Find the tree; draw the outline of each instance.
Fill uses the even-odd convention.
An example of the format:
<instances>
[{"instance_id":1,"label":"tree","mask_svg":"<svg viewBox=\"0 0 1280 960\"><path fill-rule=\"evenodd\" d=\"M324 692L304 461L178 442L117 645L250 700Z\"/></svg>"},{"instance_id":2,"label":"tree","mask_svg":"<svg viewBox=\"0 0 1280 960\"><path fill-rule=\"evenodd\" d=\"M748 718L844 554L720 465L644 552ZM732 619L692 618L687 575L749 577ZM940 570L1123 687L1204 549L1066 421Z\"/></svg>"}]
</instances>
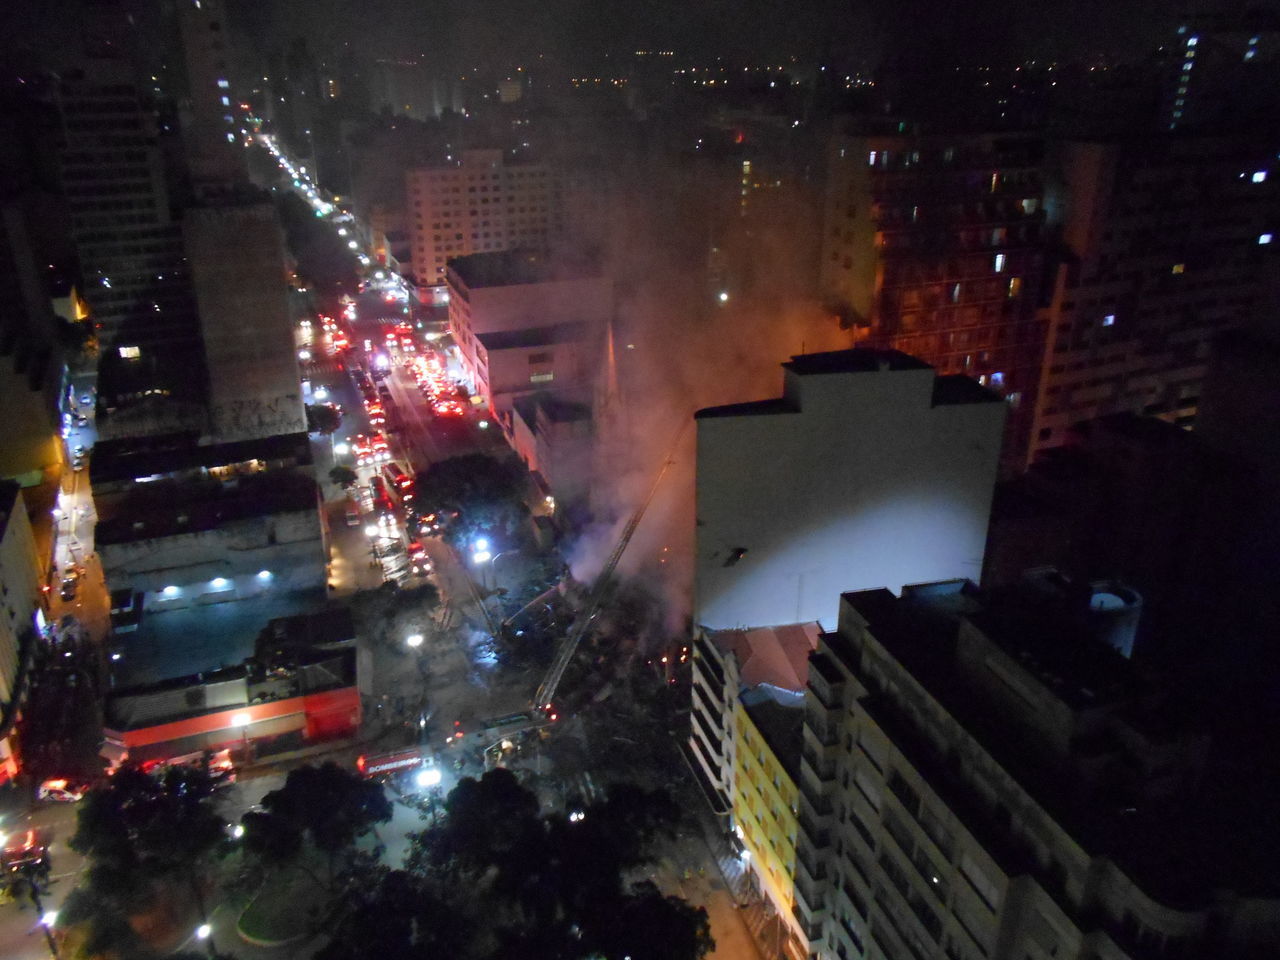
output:
<instances>
[{"instance_id":1,"label":"tree","mask_svg":"<svg viewBox=\"0 0 1280 960\"><path fill-rule=\"evenodd\" d=\"M346 488L355 485L358 481L358 474L352 469L343 465L339 465L332 468L329 472L328 476L333 483L341 487Z\"/></svg>"},{"instance_id":2,"label":"tree","mask_svg":"<svg viewBox=\"0 0 1280 960\"><path fill-rule=\"evenodd\" d=\"M290 772L283 787L266 795L261 802L264 812L247 814L243 819L245 848L267 866L281 866L296 862L307 846L324 856L328 867L328 887L332 890L338 877L340 862L353 853L356 841L371 831L377 823L391 820L392 808L380 784L366 780L330 761L319 767L307 765Z\"/></svg>"},{"instance_id":3,"label":"tree","mask_svg":"<svg viewBox=\"0 0 1280 960\"><path fill-rule=\"evenodd\" d=\"M318 432L328 436L333 433L341 426L341 416L335 408L326 404L306 405L305 410L308 432Z\"/></svg>"},{"instance_id":4,"label":"tree","mask_svg":"<svg viewBox=\"0 0 1280 960\"><path fill-rule=\"evenodd\" d=\"M445 954L471 960L510 958L581 960L603 956L672 960L700 960L714 946L705 911L661 894L650 884L630 884L627 873L654 860L657 840L673 832L680 811L665 794L632 787L614 789L603 802L543 816L536 796L519 784L511 772L499 768L477 780L466 778L449 794L437 824L413 836L403 875L393 872L367 893L339 924L332 942L317 960L349 960L384 953L412 960Z\"/></svg>"},{"instance_id":5,"label":"tree","mask_svg":"<svg viewBox=\"0 0 1280 960\"><path fill-rule=\"evenodd\" d=\"M477 536L505 538L519 534L529 514L523 499L527 479L515 458L500 459L487 454L475 453L438 461L419 474L416 486L427 510L447 517L457 515L446 529L446 538L455 545L472 543Z\"/></svg>"},{"instance_id":6,"label":"tree","mask_svg":"<svg viewBox=\"0 0 1280 960\"><path fill-rule=\"evenodd\" d=\"M227 841L222 818L217 814L213 782L207 771L184 766L172 766L155 777L131 766L117 771L108 784L90 791L83 801L69 846L89 860L84 880L70 896L62 913L65 924L83 926L87 952L139 947L128 918L173 900L176 889L187 888L204 918L205 869L212 854L224 848Z\"/></svg>"}]
</instances>

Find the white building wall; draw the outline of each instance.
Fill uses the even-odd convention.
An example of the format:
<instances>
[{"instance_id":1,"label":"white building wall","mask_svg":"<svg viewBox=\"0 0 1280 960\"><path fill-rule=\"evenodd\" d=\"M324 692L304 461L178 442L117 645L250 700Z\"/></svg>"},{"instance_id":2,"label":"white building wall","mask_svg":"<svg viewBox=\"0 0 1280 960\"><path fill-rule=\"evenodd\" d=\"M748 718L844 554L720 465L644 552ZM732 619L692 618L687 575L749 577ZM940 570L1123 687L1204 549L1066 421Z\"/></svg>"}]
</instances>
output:
<instances>
[{"instance_id":1,"label":"white building wall","mask_svg":"<svg viewBox=\"0 0 1280 960\"><path fill-rule=\"evenodd\" d=\"M1006 407L999 401L932 406L933 370L799 374L787 371L786 394L799 402L797 412L698 416L697 433L696 622L710 630L817 621L827 630L835 629L841 592L957 578L979 578ZM747 550L737 562L725 566L738 549Z\"/></svg>"}]
</instances>

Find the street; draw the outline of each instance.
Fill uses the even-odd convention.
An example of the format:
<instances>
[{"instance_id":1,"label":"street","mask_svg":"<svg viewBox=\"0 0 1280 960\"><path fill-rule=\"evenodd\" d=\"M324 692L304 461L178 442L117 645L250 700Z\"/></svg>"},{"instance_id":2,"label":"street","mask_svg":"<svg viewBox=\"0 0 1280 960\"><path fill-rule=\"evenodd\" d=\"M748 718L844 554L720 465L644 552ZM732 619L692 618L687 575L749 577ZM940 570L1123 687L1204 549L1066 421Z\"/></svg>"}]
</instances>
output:
<instances>
[{"instance_id":1,"label":"street","mask_svg":"<svg viewBox=\"0 0 1280 960\"><path fill-rule=\"evenodd\" d=\"M485 737L485 719L529 713L543 671L501 666L493 648L494 625L503 613L491 596L498 588L517 588L526 568L516 550L466 561L441 537L409 528L408 497L383 505L372 498L375 477L386 491L384 465L398 464L408 483L432 464L466 453L507 451L499 431L488 427L487 414L434 385L432 393L410 367L416 356L438 356L437 370L446 370L447 339L426 331L398 278L376 272L361 291L339 298L312 296L295 301L296 339L307 404L333 404L342 417L332 434L312 433L316 480L321 489L330 542L329 597L360 602L390 579L409 589L429 579L441 595L430 624L411 636L361 636L364 719L358 743L324 756L352 769L357 752L377 753L423 743L436 756L445 794L464 776L477 776L496 759L519 772L548 811L573 798L602 800L609 784L593 762L588 709L545 730ZM59 763L79 762L87 746L79 732L100 730L99 680L103 642L110 632L109 600L93 550L93 512L86 472L73 472L59 502L58 570L79 570L80 582L72 599L51 598L59 633L34 684L29 713L43 719L27 746L35 769L57 773ZM733 958L758 956L733 887L741 868L721 863L691 824L679 852L657 863L649 875L663 891L707 907L719 948L713 956ZM74 886L84 862L65 847L74 830L76 805L42 805L3 824L4 831L42 827L53 831L53 879L45 905L55 910ZM270 948L246 942L236 929L244 900L228 899L211 907L212 944L239 957L309 957L319 944L310 940ZM0 907L0 956L23 960L49 952L32 909L13 904ZM219 801L229 825L284 781L283 764L248 768ZM392 822L376 831L386 864L400 865L410 833L423 827L416 811L397 801ZM262 137L293 182L293 189L322 216L334 212L308 180ZM359 225L349 218L332 224L362 268L371 268ZM669 786L684 770L626 769L624 775L647 787ZM358 480L349 490L330 478L333 467L351 468ZM408 570L417 542L431 570L425 576ZM92 448L92 427L77 427L68 444ZM194 936L199 918L192 916L191 937L177 949L204 949ZM662 738L667 731L654 728L635 735Z\"/></svg>"}]
</instances>

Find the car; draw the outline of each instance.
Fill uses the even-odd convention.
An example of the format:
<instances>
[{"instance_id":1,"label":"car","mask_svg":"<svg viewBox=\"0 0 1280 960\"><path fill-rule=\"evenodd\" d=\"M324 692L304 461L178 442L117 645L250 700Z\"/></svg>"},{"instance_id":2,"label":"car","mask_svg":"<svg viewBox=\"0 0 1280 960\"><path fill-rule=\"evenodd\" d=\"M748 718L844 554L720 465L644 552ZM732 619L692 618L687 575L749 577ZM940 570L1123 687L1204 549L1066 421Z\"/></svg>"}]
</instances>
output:
<instances>
[{"instance_id":1,"label":"car","mask_svg":"<svg viewBox=\"0 0 1280 960\"><path fill-rule=\"evenodd\" d=\"M85 415L81 415L77 417L76 422L77 426L82 427L88 427L88 419Z\"/></svg>"},{"instance_id":2,"label":"car","mask_svg":"<svg viewBox=\"0 0 1280 960\"><path fill-rule=\"evenodd\" d=\"M87 449L83 444L79 444L74 447L73 452L75 456L79 457L83 457L87 451Z\"/></svg>"},{"instance_id":3,"label":"car","mask_svg":"<svg viewBox=\"0 0 1280 960\"><path fill-rule=\"evenodd\" d=\"M37 800L43 801L73 803L80 801L87 789L86 785L73 782L64 778L56 778L43 781L37 789Z\"/></svg>"},{"instance_id":4,"label":"car","mask_svg":"<svg viewBox=\"0 0 1280 960\"><path fill-rule=\"evenodd\" d=\"M86 462L82 456L76 456L72 462L72 467L74 472L79 472L83 470Z\"/></svg>"},{"instance_id":5,"label":"car","mask_svg":"<svg viewBox=\"0 0 1280 960\"><path fill-rule=\"evenodd\" d=\"M78 585L79 574L74 572L64 577L61 583L60 594L61 599L65 601L70 601L75 599Z\"/></svg>"},{"instance_id":6,"label":"car","mask_svg":"<svg viewBox=\"0 0 1280 960\"><path fill-rule=\"evenodd\" d=\"M91 394L85 394L80 396L79 400L80 404L85 406L89 406L93 404L93 398Z\"/></svg>"},{"instance_id":7,"label":"car","mask_svg":"<svg viewBox=\"0 0 1280 960\"><path fill-rule=\"evenodd\" d=\"M361 525L361 514L358 506L353 503L349 503L345 510L345 522L348 527L357 527Z\"/></svg>"}]
</instances>

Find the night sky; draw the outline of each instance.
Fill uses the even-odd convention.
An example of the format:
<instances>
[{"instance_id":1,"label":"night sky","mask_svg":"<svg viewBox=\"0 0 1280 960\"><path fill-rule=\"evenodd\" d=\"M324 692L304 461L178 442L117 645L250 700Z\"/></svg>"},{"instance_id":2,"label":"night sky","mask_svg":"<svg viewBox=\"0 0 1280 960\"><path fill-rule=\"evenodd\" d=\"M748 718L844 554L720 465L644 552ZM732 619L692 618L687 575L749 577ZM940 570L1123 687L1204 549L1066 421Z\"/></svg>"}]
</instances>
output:
<instances>
[{"instance_id":1,"label":"night sky","mask_svg":"<svg viewBox=\"0 0 1280 960\"><path fill-rule=\"evenodd\" d=\"M803 59L829 58L874 68L886 49L908 59L974 63L1073 57L1098 53L1121 58L1139 58L1170 36L1185 9L1220 13L1246 6L1280 12L1280 0L1201 0L1184 4L1167 0L791 0L427 0L227 0L236 18L266 44L281 43L301 33L322 49L350 44L355 52L375 57L447 54L461 67L469 61L514 63L543 53L572 64L597 64L604 54L641 48L670 49L692 60L717 56L746 60L793 54ZM0 3L0 29L9 40L10 52L37 49L45 61L71 54L66 2ZM108 2L145 3L149 0L104 0Z\"/></svg>"}]
</instances>

